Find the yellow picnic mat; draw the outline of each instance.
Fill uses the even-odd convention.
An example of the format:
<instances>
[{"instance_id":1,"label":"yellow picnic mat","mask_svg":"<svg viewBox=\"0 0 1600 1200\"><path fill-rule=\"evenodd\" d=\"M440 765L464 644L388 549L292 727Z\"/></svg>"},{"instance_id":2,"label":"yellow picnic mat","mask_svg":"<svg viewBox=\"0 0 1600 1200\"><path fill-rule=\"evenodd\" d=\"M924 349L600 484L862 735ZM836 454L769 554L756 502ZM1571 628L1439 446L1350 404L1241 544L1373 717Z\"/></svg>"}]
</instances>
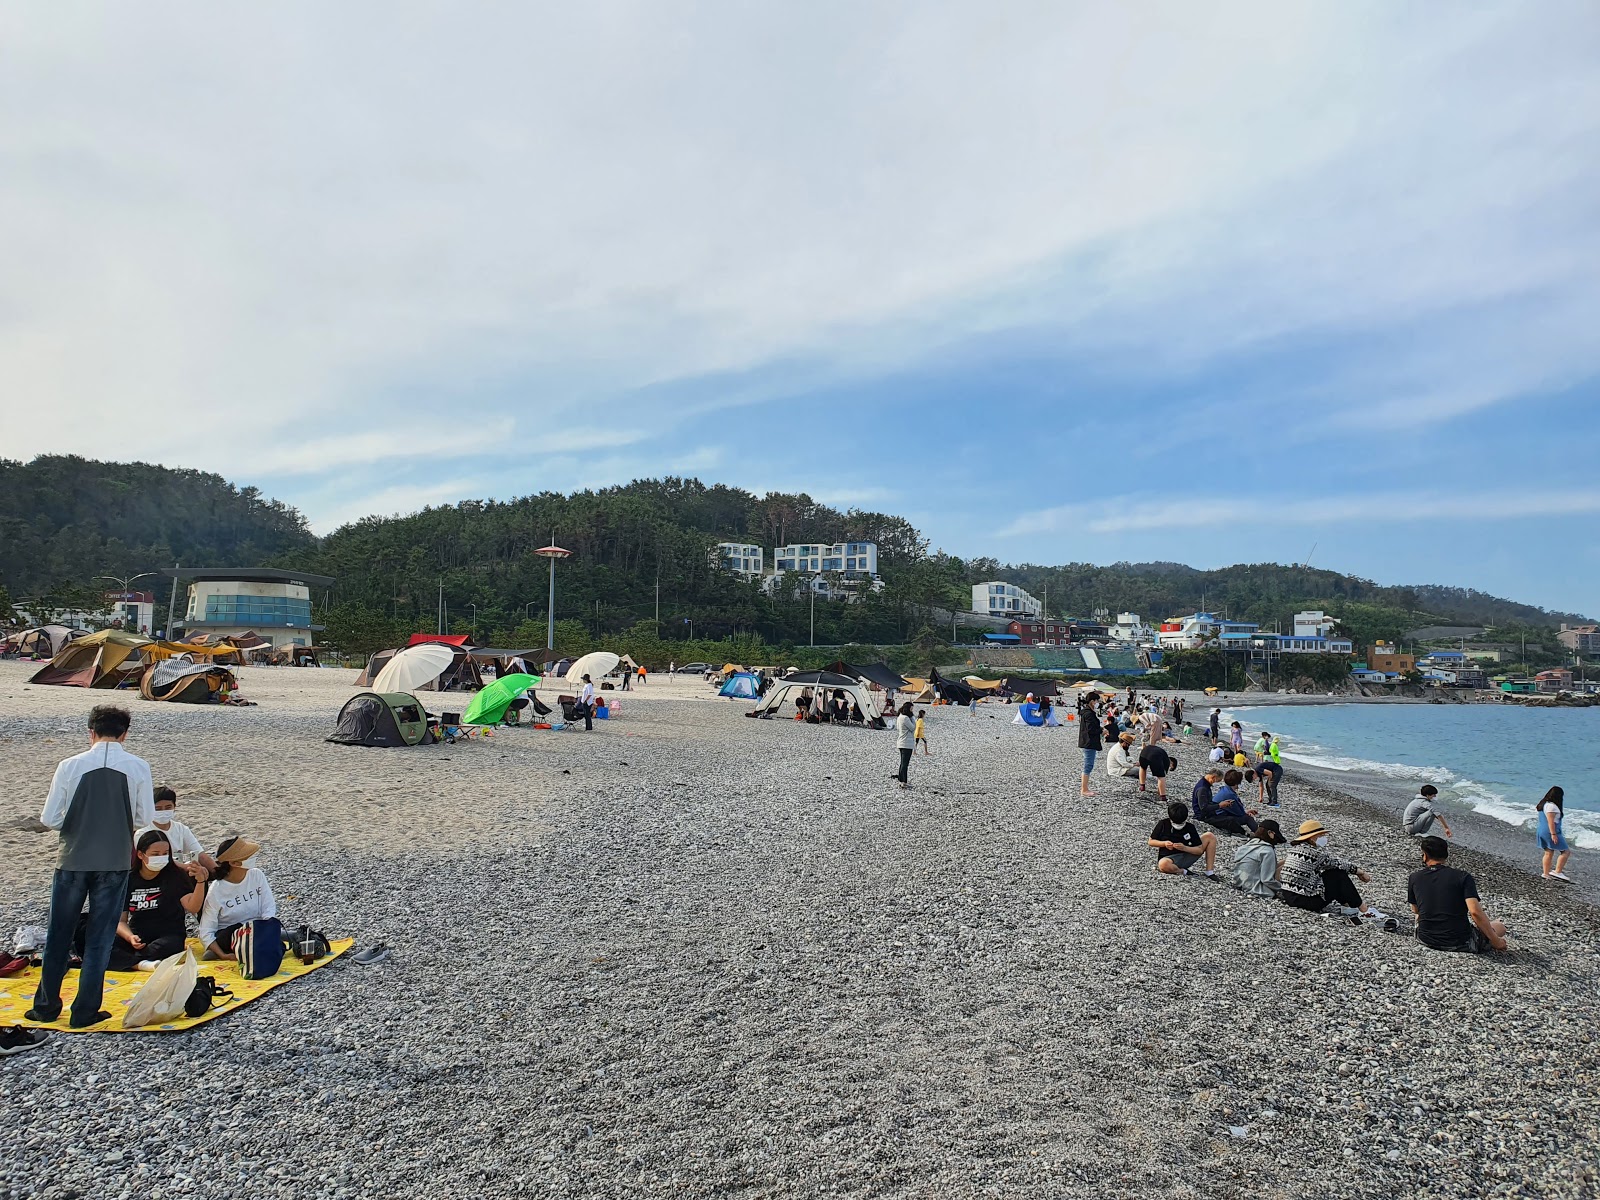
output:
<instances>
[{"instance_id":1,"label":"yellow picnic mat","mask_svg":"<svg viewBox=\"0 0 1600 1200\"><path fill-rule=\"evenodd\" d=\"M331 940L331 954L308 965L287 954L277 974L264 979L252 980L241 978L233 961L200 960L204 947L192 937L187 944L199 962L199 975L214 977L219 985L233 992L233 998L198 1017L182 1016L173 1021L128 1029L122 1025L122 1014L151 974L144 972L106 972L102 1009L113 1014L111 1019L84 1029L69 1028L70 1006L76 992L78 972L69 969L62 986L62 1013L56 1022L47 1023L28 1021L23 1014L31 1007L41 973L39 967L29 967L17 975L0 980L0 1026L17 1025L74 1033L182 1031L232 1012L269 991L327 965L353 947L353 939Z\"/></svg>"}]
</instances>

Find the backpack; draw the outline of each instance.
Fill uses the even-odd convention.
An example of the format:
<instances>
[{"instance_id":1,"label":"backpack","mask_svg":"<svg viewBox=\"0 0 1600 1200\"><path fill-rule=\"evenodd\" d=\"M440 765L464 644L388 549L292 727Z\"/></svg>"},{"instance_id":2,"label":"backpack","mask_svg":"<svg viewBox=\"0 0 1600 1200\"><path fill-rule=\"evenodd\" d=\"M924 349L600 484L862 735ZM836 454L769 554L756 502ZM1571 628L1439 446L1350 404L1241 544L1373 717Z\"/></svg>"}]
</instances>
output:
<instances>
[{"instance_id":1,"label":"backpack","mask_svg":"<svg viewBox=\"0 0 1600 1200\"><path fill-rule=\"evenodd\" d=\"M307 965L331 953L331 944L326 934L307 925L303 924L294 930L284 935L287 953Z\"/></svg>"},{"instance_id":2,"label":"backpack","mask_svg":"<svg viewBox=\"0 0 1600 1200\"><path fill-rule=\"evenodd\" d=\"M281 924L276 917L258 919L242 924L235 937L233 947L241 977L254 980L269 978L278 972L284 956L284 942Z\"/></svg>"},{"instance_id":3,"label":"backpack","mask_svg":"<svg viewBox=\"0 0 1600 1200\"><path fill-rule=\"evenodd\" d=\"M195 986L198 974L198 965L191 951L186 948L162 961L130 1002L123 1018L124 1029L169 1022L183 1015L186 1010L186 1002Z\"/></svg>"},{"instance_id":4,"label":"backpack","mask_svg":"<svg viewBox=\"0 0 1600 1200\"><path fill-rule=\"evenodd\" d=\"M232 1000L234 994L229 990L220 986L213 976L201 976L196 979L194 987L187 997L183 1010L186 1015L192 1018L202 1016L213 1008L222 1006Z\"/></svg>"}]
</instances>

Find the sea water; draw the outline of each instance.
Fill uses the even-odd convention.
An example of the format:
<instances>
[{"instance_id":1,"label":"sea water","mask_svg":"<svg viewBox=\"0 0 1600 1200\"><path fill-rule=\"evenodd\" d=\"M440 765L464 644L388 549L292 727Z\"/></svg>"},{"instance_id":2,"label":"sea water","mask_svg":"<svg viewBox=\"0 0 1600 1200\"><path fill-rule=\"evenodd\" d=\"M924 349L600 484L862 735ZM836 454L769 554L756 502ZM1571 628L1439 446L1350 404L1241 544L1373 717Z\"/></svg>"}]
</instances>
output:
<instances>
[{"instance_id":1,"label":"sea water","mask_svg":"<svg viewBox=\"0 0 1600 1200\"><path fill-rule=\"evenodd\" d=\"M1238 707L1225 715L1224 736L1228 721L1239 720L1246 730L1247 749L1264 727L1280 735L1284 760L1393 781L1401 803L1425 782L1437 786L1445 803L1455 802L1532 831L1536 803L1553 784L1565 789L1564 831L1571 845L1600 847L1600 708L1533 708L1510 704L1332 704Z\"/></svg>"}]
</instances>

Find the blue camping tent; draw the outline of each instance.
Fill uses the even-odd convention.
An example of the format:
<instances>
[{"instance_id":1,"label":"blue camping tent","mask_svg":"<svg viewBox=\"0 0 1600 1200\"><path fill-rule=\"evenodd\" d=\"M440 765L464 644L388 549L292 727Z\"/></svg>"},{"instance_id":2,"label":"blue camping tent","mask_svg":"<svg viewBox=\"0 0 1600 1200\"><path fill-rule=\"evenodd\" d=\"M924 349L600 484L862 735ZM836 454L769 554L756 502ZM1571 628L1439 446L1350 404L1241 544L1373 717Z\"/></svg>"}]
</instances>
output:
<instances>
[{"instance_id":1,"label":"blue camping tent","mask_svg":"<svg viewBox=\"0 0 1600 1200\"><path fill-rule=\"evenodd\" d=\"M759 679L755 674L746 672L732 674L719 691L720 696L737 699L748 699L753 700L759 698Z\"/></svg>"}]
</instances>

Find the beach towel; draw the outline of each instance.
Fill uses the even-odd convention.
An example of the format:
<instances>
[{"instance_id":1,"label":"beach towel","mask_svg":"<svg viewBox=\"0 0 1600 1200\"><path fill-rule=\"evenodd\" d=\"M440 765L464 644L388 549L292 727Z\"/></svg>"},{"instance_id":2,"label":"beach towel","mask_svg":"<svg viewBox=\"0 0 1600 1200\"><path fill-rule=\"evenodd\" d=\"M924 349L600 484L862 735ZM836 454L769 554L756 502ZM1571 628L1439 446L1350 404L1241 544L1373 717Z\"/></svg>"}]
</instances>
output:
<instances>
[{"instance_id":1,"label":"beach towel","mask_svg":"<svg viewBox=\"0 0 1600 1200\"><path fill-rule=\"evenodd\" d=\"M307 965L292 957L285 957L276 974L262 980L243 979L233 961L201 960L198 971L199 978L211 977L234 994L231 1000L195 1018L184 1015L170 1021L130 1029L122 1021L127 1007L152 976L147 972L106 972L102 1008L112 1013L111 1019L83 1029L70 1029L68 1022L78 976L76 971L68 971L62 989L63 1011L56 1022L28 1022L22 1015L30 1008L39 983L40 968L31 966L17 975L0 979L0 1026L17 1025L46 1029L63 1033L141 1033L185 1030L230 1013L277 987L326 966L351 949L354 939L334 939L330 955ZM205 950L198 940L190 939L187 944L197 959Z\"/></svg>"}]
</instances>

